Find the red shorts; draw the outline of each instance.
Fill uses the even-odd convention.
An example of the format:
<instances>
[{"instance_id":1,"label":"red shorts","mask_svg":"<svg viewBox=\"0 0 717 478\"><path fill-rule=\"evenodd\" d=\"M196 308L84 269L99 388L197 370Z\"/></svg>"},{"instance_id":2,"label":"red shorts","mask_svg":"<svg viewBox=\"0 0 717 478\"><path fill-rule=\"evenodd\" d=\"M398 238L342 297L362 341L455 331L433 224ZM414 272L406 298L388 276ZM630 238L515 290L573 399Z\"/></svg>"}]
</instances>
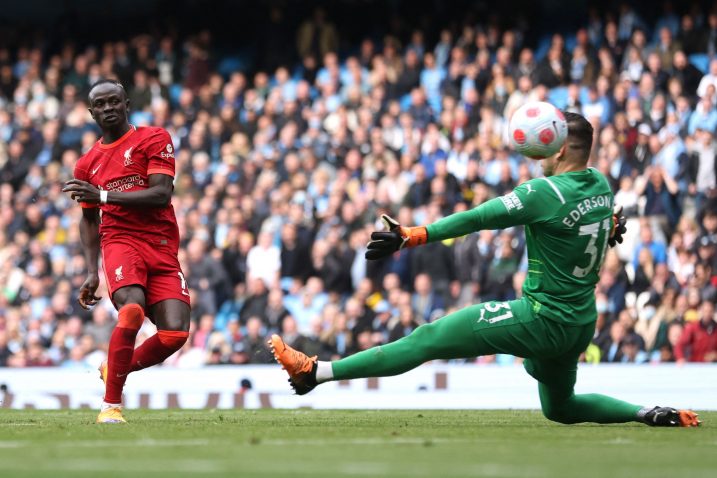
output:
<instances>
[{"instance_id":1,"label":"red shorts","mask_svg":"<svg viewBox=\"0 0 717 478\"><path fill-rule=\"evenodd\" d=\"M147 307L168 299L178 299L190 305L190 300L186 280L180 266L176 251L171 247L155 244L151 244L126 237L124 238L114 238L102 244L102 258L104 273L110 296L117 290L123 287L133 285L141 286L145 291Z\"/></svg>"}]
</instances>

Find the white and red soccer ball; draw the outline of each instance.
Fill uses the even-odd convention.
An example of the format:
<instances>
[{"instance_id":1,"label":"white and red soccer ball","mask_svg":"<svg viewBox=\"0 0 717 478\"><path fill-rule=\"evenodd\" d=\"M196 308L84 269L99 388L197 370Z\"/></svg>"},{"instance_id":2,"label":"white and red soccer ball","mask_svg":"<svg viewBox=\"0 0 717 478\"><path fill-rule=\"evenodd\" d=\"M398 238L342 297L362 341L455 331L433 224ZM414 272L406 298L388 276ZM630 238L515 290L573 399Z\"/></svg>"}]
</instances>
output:
<instances>
[{"instance_id":1,"label":"white and red soccer ball","mask_svg":"<svg viewBox=\"0 0 717 478\"><path fill-rule=\"evenodd\" d=\"M544 102L530 102L517 109L509 120L509 138L512 148L523 155L532 159L543 159L551 156L558 152L564 143L568 132L567 122L562 112L550 103Z\"/></svg>"}]
</instances>

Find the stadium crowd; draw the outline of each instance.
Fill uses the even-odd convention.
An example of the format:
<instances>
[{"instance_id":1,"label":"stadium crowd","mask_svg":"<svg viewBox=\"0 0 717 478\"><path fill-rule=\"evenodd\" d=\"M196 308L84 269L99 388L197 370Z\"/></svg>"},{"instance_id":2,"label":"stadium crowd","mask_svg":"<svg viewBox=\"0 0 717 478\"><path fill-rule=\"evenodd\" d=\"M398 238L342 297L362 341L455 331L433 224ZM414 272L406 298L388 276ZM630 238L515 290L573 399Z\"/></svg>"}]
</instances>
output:
<instances>
[{"instance_id":1,"label":"stadium crowd","mask_svg":"<svg viewBox=\"0 0 717 478\"><path fill-rule=\"evenodd\" d=\"M269 71L233 71L215 55L210 31L187 37L140 35L130 39L77 49L70 41L56 52L32 45L0 45L0 366L92 367L103 359L116 314L102 284L100 304L86 312L75 301L87 271L77 225L82 211L61 189L79 157L100 137L85 104L89 86L105 76L120 79L130 97L132 124L162 126L171 133L177 153L174 204L182 239L180 255L193 303L190 341L166 363L181 366L271 362L264 337L278 330L288 343L326 360L400 338L422 324L476 301L507 300L517 297L527 270L522 228L483 232L402 252L379 264L364 261L365 246L382 213L391 214L404 224L426 224L455 211L473 207L541 173L539 163L515 155L507 148L506 121L515 109L529 100L548 100L562 108L585 115L596 128L592 165L607 175L629 218L626 242L607 253L597 292L598 321L594 341L584 356L590 362L652 362L717 361L717 140L717 13L696 11L677 16L668 3L657 23L646 24L637 11L625 6L616 14L592 13L583 26L568 35L555 34L534 45L525 44L523 32L490 23L443 30L434 45L419 29L404 37L367 38L350 50L337 52L341 32L322 9L315 12L296 31L297 64L289 62ZM514 363L513 356L482 357L479 362ZM139 341L154 333L147 321Z\"/></svg>"}]
</instances>

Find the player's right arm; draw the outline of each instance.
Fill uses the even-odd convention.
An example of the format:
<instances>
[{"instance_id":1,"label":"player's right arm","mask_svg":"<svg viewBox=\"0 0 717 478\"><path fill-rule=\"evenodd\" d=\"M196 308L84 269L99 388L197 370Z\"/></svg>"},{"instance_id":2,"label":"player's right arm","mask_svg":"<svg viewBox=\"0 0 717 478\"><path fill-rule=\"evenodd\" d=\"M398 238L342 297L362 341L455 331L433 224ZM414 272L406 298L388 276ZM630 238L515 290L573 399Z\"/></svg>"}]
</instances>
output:
<instances>
[{"instance_id":1,"label":"player's right arm","mask_svg":"<svg viewBox=\"0 0 717 478\"><path fill-rule=\"evenodd\" d=\"M101 220L99 205L78 201L82 208L82 217L79 224L80 234L80 238L84 252L87 270L87 276L84 282L80 288L78 301L84 309L88 309L99 301L101 297L94 296L99 285L98 263L100 252L100 238L99 229ZM83 181L88 180L86 168L79 164L75 166L74 178Z\"/></svg>"},{"instance_id":2,"label":"player's right arm","mask_svg":"<svg viewBox=\"0 0 717 478\"><path fill-rule=\"evenodd\" d=\"M86 207L84 204L82 209L83 215L80 221L80 238L84 249L87 268L87 278L80 288L78 301L83 308L87 309L91 306L95 305L101 298L94 295L99 285L98 263L100 251L100 238L99 231L100 221L99 208L95 207Z\"/></svg>"},{"instance_id":3,"label":"player's right arm","mask_svg":"<svg viewBox=\"0 0 717 478\"><path fill-rule=\"evenodd\" d=\"M400 249L462 236L477 231L499 229L538 222L552 216L554 211L549 202L555 200L534 179L515 188L511 193L490 200L473 209L453 214L427 226L411 227L404 227L388 216L383 216L388 232L373 232L366 256L369 260L385 257Z\"/></svg>"}]
</instances>

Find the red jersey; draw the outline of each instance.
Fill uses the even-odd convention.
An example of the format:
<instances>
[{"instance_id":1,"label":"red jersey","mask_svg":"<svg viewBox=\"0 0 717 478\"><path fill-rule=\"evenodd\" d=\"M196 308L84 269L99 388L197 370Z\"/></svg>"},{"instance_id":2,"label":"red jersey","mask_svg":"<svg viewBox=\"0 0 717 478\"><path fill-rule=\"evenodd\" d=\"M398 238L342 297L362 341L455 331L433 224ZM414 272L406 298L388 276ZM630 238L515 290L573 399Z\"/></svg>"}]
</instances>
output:
<instances>
[{"instance_id":1,"label":"red jersey","mask_svg":"<svg viewBox=\"0 0 717 478\"><path fill-rule=\"evenodd\" d=\"M101 190L127 192L142 190L149 187L149 174L164 174L174 177L175 171L174 149L170 136L164 129L156 127L137 127L132 126L128 132L111 144L103 144L100 140L84 155L77 162L74 173L76 179L88 182ZM103 244L114 237L123 236L133 236L151 244L162 244L179 248L179 235L177 223L172 205L158 208L142 207L131 207L108 204L100 204L101 216L100 235ZM82 207L98 207L98 205L82 203Z\"/></svg>"}]
</instances>

